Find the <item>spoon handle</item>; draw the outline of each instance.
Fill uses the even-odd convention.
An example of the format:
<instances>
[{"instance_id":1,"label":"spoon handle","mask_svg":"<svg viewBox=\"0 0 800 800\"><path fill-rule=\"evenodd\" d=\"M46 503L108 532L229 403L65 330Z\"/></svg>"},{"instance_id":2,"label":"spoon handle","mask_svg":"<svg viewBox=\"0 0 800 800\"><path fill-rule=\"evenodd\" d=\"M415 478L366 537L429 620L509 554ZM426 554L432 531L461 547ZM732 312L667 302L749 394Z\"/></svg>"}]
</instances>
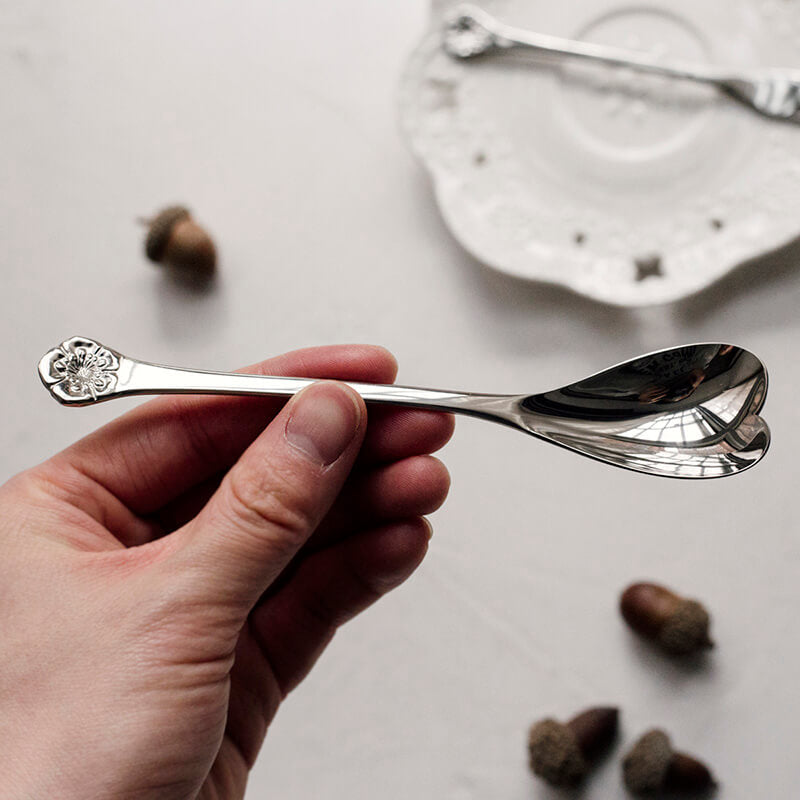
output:
<instances>
[{"instance_id":1,"label":"spoon handle","mask_svg":"<svg viewBox=\"0 0 800 800\"><path fill-rule=\"evenodd\" d=\"M559 56L577 58L617 66L623 66L676 78L692 80L717 85L724 85L738 77L730 71L709 65L675 60L667 62L640 52L534 32L503 23L482 9L468 4L458 7L449 21L444 41L445 47L450 54L459 58L469 58L484 53L493 48L503 49L522 48Z\"/></svg>"},{"instance_id":2,"label":"spoon handle","mask_svg":"<svg viewBox=\"0 0 800 800\"><path fill-rule=\"evenodd\" d=\"M124 396L162 394L252 395L291 396L313 383L315 379L195 370L159 365L132 359L93 340L83 337L73 337L44 355L39 363L40 378L56 400L65 405L82 406ZM511 404L512 396L478 394L403 386L352 382L345 382L366 401L419 408L427 408L491 418L505 418L501 412Z\"/></svg>"}]
</instances>

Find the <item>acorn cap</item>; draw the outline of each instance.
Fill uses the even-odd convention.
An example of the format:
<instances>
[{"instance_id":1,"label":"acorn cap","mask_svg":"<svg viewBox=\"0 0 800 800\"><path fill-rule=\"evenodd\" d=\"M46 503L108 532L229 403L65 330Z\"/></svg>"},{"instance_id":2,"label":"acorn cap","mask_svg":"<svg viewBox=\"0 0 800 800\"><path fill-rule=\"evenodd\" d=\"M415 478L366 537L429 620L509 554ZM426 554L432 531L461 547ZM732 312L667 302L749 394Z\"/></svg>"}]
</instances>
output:
<instances>
[{"instance_id":1,"label":"acorn cap","mask_svg":"<svg viewBox=\"0 0 800 800\"><path fill-rule=\"evenodd\" d=\"M533 772L554 786L570 786L579 783L585 776L588 771L588 765L581 751L576 737L568 726L553 719L548 718L534 724L530 729L528 743L529 763Z\"/></svg>"},{"instance_id":2,"label":"acorn cap","mask_svg":"<svg viewBox=\"0 0 800 800\"><path fill-rule=\"evenodd\" d=\"M709 612L698 602L693 600L681 600L665 623L658 635L658 641L667 651L679 655L683 655L714 646L709 634L710 620Z\"/></svg>"},{"instance_id":3,"label":"acorn cap","mask_svg":"<svg viewBox=\"0 0 800 800\"><path fill-rule=\"evenodd\" d=\"M642 736L624 758L622 768L625 785L631 792L642 793L655 791L663 787L673 756L673 751L669 737L663 730L653 729Z\"/></svg>"},{"instance_id":4,"label":"acorn cap","mask_svg":"<svg viewBox=\"0 0 800 800\"><path fill-rule=\"evenodd\" d=\"M184 206L176 205L164 209L149 221L149 228L145 243L145 251L147 258L156 263L160 263L163 259L172 230L176 222L190 218L190 211Z\"/></svg>"}]
</instances>

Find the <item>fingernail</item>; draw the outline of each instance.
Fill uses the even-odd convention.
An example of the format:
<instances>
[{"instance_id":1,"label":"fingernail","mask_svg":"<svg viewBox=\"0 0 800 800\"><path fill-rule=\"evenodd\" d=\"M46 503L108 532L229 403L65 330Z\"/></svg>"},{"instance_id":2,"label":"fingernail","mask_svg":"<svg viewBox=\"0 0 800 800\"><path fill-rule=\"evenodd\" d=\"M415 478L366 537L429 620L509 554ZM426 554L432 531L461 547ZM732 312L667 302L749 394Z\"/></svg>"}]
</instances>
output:
<instances>
[{"instance_id":1,"label":"fingernail","mask_svg":"<svg viewBox=\"0 0 800 800\"><path fill-rule=\"evenodd\" d=\"M331 383L314 384L299 394L294 402L294 407L286 425L285 434L289 444L323 466L331 464L339 458L354 437L360 423L361 411L350 391Z\"/></svg>"},{"instance_id":2,"label":"fingernail","mask_svg":"<svg viewBox=\"0 0 800 800\"><path fill-rule=\"evenodd\" d=\"M422 519L427 529L427 535L429 542L433 535L433 529L432 525L429 520L424 516Z\"/></svg>"}]
</instances>

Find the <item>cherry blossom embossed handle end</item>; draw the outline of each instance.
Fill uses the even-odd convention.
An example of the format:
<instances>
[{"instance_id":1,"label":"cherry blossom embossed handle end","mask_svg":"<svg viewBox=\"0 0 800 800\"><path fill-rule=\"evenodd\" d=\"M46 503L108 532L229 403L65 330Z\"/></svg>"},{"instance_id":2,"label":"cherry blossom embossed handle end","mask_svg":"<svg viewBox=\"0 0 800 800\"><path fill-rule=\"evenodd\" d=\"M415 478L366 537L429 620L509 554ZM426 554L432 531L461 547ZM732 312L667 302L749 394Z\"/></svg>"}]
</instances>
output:
<instances>
[{"instance_id":1,"label":"cherry blossom embossed handle end","mask_svg":"<svg viewBox=\"0 0 800 800\"><path fill-rule=\"evenodd\" d=\"M38 369L41 380L55 398L64 405L88 405L113 395L118 384L123 357L118 353L93 340L83 337L72 337L46 353L39 362Z\"/></svg>"}]
</instances>

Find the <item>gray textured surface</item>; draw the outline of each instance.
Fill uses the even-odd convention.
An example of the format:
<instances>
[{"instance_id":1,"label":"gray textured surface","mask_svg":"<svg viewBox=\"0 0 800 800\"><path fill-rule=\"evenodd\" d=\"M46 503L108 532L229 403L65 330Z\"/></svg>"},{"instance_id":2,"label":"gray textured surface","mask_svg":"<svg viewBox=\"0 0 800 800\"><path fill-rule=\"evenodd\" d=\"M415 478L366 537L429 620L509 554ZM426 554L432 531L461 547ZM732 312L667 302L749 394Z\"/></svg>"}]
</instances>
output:
<instances>
[{"instance_id":1,"label":"gray textured surface","mask_svg":"<svg viewBox=\"0 0 800 800\"><path fill-rule=\"evenodd\" d=\"M738 272L713 290L681 305L638 312L607 309L562 292L497 276L473 262L453 243L437 215L426 179L400 139L394 93L402 63L426 24L426 2L137 2L0 2L0 249L4 392L0 453L2 478L36 462L136 401L83 410L60 409L45 395L33 370L41 352L67 336L84 332L143 359L225 369L301 345L359 340L386 344L399 356L402 382L511 392L557 385L639 352L691 340L729 340L754 350L771 368L772 388L765 412L774 432L774 448L760 467L735 479L689 485L620 472L483 422L463 420L443 456L453 473L452 497L433 519L436 531L428 560L409 584L339 635L312 675L280 711L252 779L248 797L515 800L556 798L527 774L526 726L540 715L567 716L588 704L620 703L624 746L648 726L664 725L679 746L707 757L721 780L723 800L796 794L796 677L800 669L796 461L800 365L792 349L798 337L799 248ZM704 669L681 668L663 660L627 635L615 610L617 594L630 580L653 576L702 598L715 614L716 650ZM220 282L205 295L170 284L143 258L136 217L173 201L189 203L214 234L221 252ZM622 796L618 764L612 758L583 795L590 800Z\"/></svg>"}]
</instances>

